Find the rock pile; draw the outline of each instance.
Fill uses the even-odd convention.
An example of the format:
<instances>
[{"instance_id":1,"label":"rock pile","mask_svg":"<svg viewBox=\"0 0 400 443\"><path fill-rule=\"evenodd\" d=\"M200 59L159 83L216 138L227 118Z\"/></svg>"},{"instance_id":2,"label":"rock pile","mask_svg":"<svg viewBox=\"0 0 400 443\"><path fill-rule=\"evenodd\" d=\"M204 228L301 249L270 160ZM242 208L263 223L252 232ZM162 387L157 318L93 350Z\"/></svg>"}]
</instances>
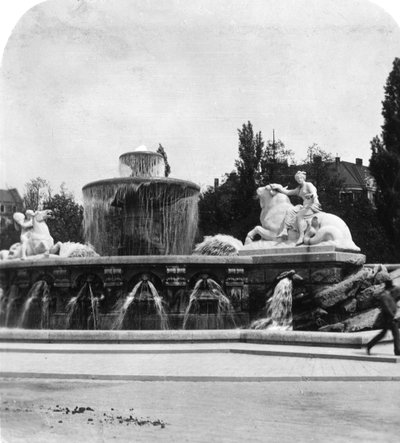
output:
<instances>
[{"instance_id":1,"label":"rock pile","mask_svg":"<svg viewBox=\"0 0 400 443\"><path fill-rule=\"evenodd\" d=\"M384 282L392 278L396 284L398 269L390 273L384 265L377 265L373 267L364 267L341 282L322 290L315 294L313 300L314 306L311 314L315 314L313 319L319 330L324 331L338 331L351 332L372 329L376 329L382 327L381 322L379 304L379 298L384 289Z\"/></svg>"}]
</instances>

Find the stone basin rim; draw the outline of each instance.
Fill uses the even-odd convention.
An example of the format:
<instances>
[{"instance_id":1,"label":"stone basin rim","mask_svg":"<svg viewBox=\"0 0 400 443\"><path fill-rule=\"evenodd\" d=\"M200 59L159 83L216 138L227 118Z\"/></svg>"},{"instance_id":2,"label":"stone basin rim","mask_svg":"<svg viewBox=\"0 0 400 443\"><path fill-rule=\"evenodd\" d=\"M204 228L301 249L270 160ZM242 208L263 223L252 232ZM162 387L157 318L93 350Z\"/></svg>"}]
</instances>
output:
<instances>
[{"instance_id":1,"label":"stone basin rim","mask_svg":"<svg viewBox=\"0 0 400 443\"><path fill-rule=\"evenodd\" d=\"M354 347L359 348L368 341L375 331L350 333L342 332L296 331L276 331L244 329L226 329L220 330L214 329L204 330L118 330L73 330L0 328L0 342L11 341L31 342L38 341L63 342L118 342L123 343L146 342L150 343L165 342L222 342L226 341L246 343L254 343L298 345L321 346Z\"/></svg>"},{"instance_id":2,"label":"stone basin rim","mask_svg":"<svg viewBox=\"0 0 400 443\"><path fill-rule=\"evenodd\" d=\"M82 190L88 189L92 187L103 185L110 185L149 184L154 184L173 185L191 189L195 191L200 191L200 186L193 182L187 180L165 177L115 177L113 178L103 179L91 182L83 186Z\"/></svg>"}]
</instances>

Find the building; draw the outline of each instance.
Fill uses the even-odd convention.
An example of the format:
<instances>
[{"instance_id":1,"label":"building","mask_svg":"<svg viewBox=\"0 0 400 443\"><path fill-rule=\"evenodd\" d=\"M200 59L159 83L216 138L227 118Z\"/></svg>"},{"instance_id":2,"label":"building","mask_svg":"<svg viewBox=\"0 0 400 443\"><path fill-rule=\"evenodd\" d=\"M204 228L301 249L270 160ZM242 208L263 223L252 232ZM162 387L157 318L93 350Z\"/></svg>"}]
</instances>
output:
<instances>
[{"instance_id":1,"label":"building","mask_svg":"<svg viewBox=\"0 0 400 443\"><path fill-rule=\"evenodd\" d=\"M13 215L15 212L19 212L23 211L23 201L17 189L13 188L5 190L0 188L0 228L2 229L13 222Z\"/></svg>"},{"instance_id":2,"label":"building","mask_svg":"<svg viewBox=\"0 0 400 443\"><path fill-rule=\"evenodd\" d=\"M363 165L362 159L358 158L355 159L355 163L345 161L341 161L340 157L336 157L335 162L332 166L332 172L338 174L339 178L342 182L342 188L340 192L340 199L347 202L352 202L357 200L363 195L367 197L372 204L375 204L377 188L375 180L369 172L369 168Z\"/></svg>"}]
</instances>

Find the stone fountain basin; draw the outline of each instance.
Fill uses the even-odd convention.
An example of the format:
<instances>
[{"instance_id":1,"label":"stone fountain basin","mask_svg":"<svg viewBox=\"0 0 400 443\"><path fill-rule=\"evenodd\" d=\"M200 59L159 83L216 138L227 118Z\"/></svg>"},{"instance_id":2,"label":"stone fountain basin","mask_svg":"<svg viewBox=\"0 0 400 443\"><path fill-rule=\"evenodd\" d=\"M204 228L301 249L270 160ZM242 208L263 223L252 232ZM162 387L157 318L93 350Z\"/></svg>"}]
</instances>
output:
<instances>
[{"instance_id":1,"label":"stone fountain basin","mask_svg":"<svg viewBox=\"0 0 400 443\"><path fill-rule=\"evenodd\" d=\"M56 301L56 307L51 317L50 328L55 329L64 329L63 303L80 289L85 281L93 282L93 288L97 295L104 294L106 306L112 306L116 298L127 294L144 275L151 280L169 307L167 311L175 329L180 329L190 292L200 278L210 278L217 282L224 290L234 307L236 326L246 327L264 305L266 293L280 273L293 269L303 278L303 284L315 291L343 280L345 276L359 268L366 258L361 254L338 251L332 246L316 246L297 249L295 253L290 250L270 254L239 256L172 255L166 256L107 256L84 258L63 258L56 256L41 259L13 260L0 262L0 278L2 287L5 291L12 285L17 285L21 293L27 293L30 287L38 280L45 280L52 288ZM107 309L102 316L102 325L99 329L111 329L114 314ZM199 324L200 328L215 329L217 319L210 316L201 319L207 322ZM152 322L158 319L149 317L149 323L141 329L157 329Z\"/></svg>"},{"instance_id":2,"label":"stone fountain basin","mask_svg":"<svg viewBox=\"0 0 400 443\"><path fill-rule=\"evenodd\" d=\"M185 180L166 177L142 177L138 178L134 177L118 177L114 178L104 179L88 183L82 189L85 195L88 191L95 192L107 188L112 192L116 192L120 189L126 187L129 192L129 188L134 192L141 188L147 187L153 189L167 189L174 192L174 196L178 199L185 195L189 189L193 194L200 192L200 187L195 183Z\"/></svg>"}]
</instances>

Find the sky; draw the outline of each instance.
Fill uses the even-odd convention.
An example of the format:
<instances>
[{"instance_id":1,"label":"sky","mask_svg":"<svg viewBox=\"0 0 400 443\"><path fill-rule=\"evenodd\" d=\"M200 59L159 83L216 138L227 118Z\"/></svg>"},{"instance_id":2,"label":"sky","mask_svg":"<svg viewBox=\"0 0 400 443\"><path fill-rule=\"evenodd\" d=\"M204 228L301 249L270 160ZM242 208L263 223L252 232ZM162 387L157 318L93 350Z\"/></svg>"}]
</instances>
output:
<instances>
[{"instance_id":1,"label":"sky","mask_svg":"<svg viewBox=\"0 0 400 443\"><path fill-rule=\"evenodd\" d=\"M307 147L314 143L347 161L360 157L368 165L371 138L380 133L383 88L395 57L400 55L400 7L392 0L195 0L53 0L45 1L1 1L0 44L4 50L1 65L0 188L17 187L22 194L27 180L39 176L49 180L55 191L62 182L81 200L81 188L89 182L118 176L118 156L143 144L154 151L160 142L166 150L174 178L188 179L204 187L233 169L238 150L237 130L248 121L267 139L272 138L272 129L300 161L305 157Z\"/></svg>"}]
</instances>

